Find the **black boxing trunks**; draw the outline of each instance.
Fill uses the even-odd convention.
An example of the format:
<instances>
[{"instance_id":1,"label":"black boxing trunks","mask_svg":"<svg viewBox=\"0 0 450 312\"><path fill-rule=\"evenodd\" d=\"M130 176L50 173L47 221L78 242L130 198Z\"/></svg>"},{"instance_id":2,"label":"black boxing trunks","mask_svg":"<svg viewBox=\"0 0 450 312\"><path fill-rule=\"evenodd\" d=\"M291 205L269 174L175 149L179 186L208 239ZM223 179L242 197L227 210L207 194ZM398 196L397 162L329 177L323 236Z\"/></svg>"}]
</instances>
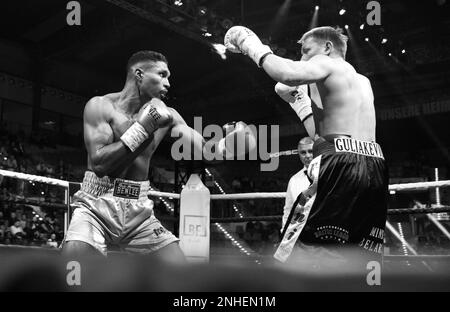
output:
<instances>
[{"instance_id":1,"label":"black boxing trunks","mask_svg":"<svg viewBox=\"0 0 450 312\"><path fill-rule=\"evenodd\" d=\"M314 144L313 149L314 157L320 156L317 185L317 192L304 228L298 239L299 244L328 246L329 247L345 245L372 253L383 254L384 231L387 214L388 192L388 171L381 148L377 143L357 140L345 135L329 135L319 138Z\"/></svg>"}]
</instances>

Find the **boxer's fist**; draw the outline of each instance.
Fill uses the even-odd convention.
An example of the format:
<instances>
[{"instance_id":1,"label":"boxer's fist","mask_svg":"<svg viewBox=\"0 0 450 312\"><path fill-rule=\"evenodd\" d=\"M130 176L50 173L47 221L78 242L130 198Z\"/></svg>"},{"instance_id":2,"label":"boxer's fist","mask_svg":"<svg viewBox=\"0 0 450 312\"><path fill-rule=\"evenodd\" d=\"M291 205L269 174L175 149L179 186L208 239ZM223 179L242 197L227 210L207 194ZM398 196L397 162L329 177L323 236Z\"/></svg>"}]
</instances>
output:
<instances>
[{"instance_id":1,"label":"boxer's fist","mask_svg":"<svg viewBox=\"0 0 450 312\"><path fill-rule=\"evenodd\" d=\"M170 111L164 103L160 99L154 98L144 105L139 112L136 118L136 121L141 124L148 134L153 133L156 129L168 126L172 123L173 117Z\"/></svg>"},{"instance_id":2,"label":"boxer's fist","mask_svg":"<svg viewBox=\"0 0 450 312\"><path fill-rule=\"evenodd\" d=\"M241 122L234 122L226 124L223 128L225 132L225 137L220 140L218 146L218 152L223 155L227 158L229 157L233 158L235 156L243 156L251 152L256 149L257 143L255 135L252 131L245 123L240 121Z\"/></svg>"},{"instance_id":3,"label":"boxer's fist","mask_svg":"<svg viewBox=\"0 0 450 312\"><path fill-rule=\"evenodd\" d=\"M269 46L263 44L256 34L251 30L245 27L241 26L232 26L227 32L224 39L224 44L226 48L230 51L234 53L241 53L248 56L260 67L262 58L268 54L273 53Z\"/></svg>"},{"instance_id":4,"label":"boxer's fist","mask_svg":"<svg viewBox=\"0 0 450 312\"><path fill-rule=\"evenodd\" d=\"M136 121L128 128L120 138L121 141L134 153L142 143L149 138L152 133L159 128L165 127L171 124L173 120L173 117L170 111L167 107L161 100L154 98L143 106L138 113L136 117Z\"/></svg>"},{"instance_id":5,"label":"boxer's fist","mask_svg":"<svg viewBox=\"0 0 450 312\"><path fill-rule=\"evenodd\" d=\"M302 85L294 87L288 86L281 83L277 83L275 87L275 92L285 101L289 103L292 108L296 113L303 123L308 117L312 115L311 100L308 94L308 89L307 85Z\"/></svg>"},{"instance_id":6,"label":"boxer's fist","mask_svg":"<svg viewBox=\"0 0 450 312\"><path fill-rule=\"evenodd\" d=\"M297 93L298 93L297 88L299 87L295 86L288 86L279 82L275 85L275 91L279 97L283 99L285 101L290 104L295 102Z\"/></svg>"}]
</instances>

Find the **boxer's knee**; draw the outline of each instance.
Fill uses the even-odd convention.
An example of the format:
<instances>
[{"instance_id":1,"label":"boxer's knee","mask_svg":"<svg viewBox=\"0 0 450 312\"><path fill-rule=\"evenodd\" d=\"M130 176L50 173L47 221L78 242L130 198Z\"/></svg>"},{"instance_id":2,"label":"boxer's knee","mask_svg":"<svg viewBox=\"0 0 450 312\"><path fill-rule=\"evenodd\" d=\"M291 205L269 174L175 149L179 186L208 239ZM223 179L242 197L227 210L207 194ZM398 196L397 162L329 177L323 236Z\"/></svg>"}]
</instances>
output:
<instances>
[{"instance_id":1,"label":"boxer's knee","mask_svg":"<svg viewBox=\"0 0 450 312\"><path fill-rule=\"evenodd\" d=\"M150 254L151 257L154 257L161 261L165 263L182 264L183 264L187 263L186 258L180 247L178 242L173 242L162 248Z\"/></svg>"},{"instance_id":2,"label":"boxer's knee","mask_svg":"<svg viewBox=\"0 0 450 312\"><path fill-rule=\"evenodd\" d=\"M75 240L73 241L68 241L64 243L61 254L63 257L70 258L90 257L93 256L100 256L101 254L99 251L89 244L85 242L81 241L77 241Z\"/></svg>"}]
</instances>

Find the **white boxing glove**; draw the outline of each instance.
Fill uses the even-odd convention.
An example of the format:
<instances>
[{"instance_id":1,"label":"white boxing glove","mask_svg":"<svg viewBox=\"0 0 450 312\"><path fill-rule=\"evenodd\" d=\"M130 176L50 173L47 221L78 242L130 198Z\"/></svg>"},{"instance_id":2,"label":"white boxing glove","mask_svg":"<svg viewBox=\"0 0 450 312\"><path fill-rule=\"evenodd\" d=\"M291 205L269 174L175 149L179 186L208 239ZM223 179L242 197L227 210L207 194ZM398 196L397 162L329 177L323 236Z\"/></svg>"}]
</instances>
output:
<instances>
[{"instance_id":1,"label":"white boxing glove","mask_svg":"<svg viewBox=\"0 0 450 312\"><path fill-rule=\"evenodd\" d=\"M241 26L232 26L227 32L224 38L224 44L226 48L230 51L234 53L241 53L248 56L261 68L261 62L265 56L273 53L269 46L263 44L256 34L248 28Z\"/></svg>"},{"instance_id":2,"label":"white boxing glove","mask_svg":"<svg viewBox=\"0 0 450 312\"><path fill-rule=\"evenodd\" d=\"M225 158L234 158L234 156L241 158L245 155L251 153L257 146L257 142L256 137L251 128L241 121L226 124L223 128L225 131L225 137L220 140L217 147L219 154L225 156Z\"/></svg>"},{"instance_id":3,"label":"white boxing glove","mask_svg":"<svg viewBox=\"0 0 450 312\"><path fill-rule=\"evenodd\" d=\"M297 86L289 86L279 82L275 85L275 91L279 97L283 99L286 102L290 104L295 102L295 96L297 93Z\"/></svg>"},{"instance_id":4,"label":"white boxing glove","mask_svg":"<svg viewBox=\"0 0 450 312\"><path fill-rule=\"evenodd\" d=\"M277 83L275 87L276 93L284 100L289 103L291 107L296 113L303 123L308 117L312 115L311 100L307 94L308 90L307 85L301 85L297 87L292 87L285 85L281 83Z\"/></svg>"}]
</instances>

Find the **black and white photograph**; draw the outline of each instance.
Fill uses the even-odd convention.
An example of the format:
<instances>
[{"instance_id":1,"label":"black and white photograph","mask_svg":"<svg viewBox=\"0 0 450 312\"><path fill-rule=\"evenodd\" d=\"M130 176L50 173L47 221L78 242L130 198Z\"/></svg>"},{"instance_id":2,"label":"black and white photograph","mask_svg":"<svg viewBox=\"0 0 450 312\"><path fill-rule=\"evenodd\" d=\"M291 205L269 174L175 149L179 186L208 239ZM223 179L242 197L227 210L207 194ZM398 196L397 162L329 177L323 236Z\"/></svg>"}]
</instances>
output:
<instances>
[{"instance_id":1,"label":"black and white photograph","mask_svg":"<svg viewBox=\"0 0 450 312\"><path fill-rule=\"evenodd\" d=\"M161 311L287 311L303 292L450 292L450 0L101 0L19 0L0 3L0 292L145 292Z\"/></svg>"}]
</instances>

